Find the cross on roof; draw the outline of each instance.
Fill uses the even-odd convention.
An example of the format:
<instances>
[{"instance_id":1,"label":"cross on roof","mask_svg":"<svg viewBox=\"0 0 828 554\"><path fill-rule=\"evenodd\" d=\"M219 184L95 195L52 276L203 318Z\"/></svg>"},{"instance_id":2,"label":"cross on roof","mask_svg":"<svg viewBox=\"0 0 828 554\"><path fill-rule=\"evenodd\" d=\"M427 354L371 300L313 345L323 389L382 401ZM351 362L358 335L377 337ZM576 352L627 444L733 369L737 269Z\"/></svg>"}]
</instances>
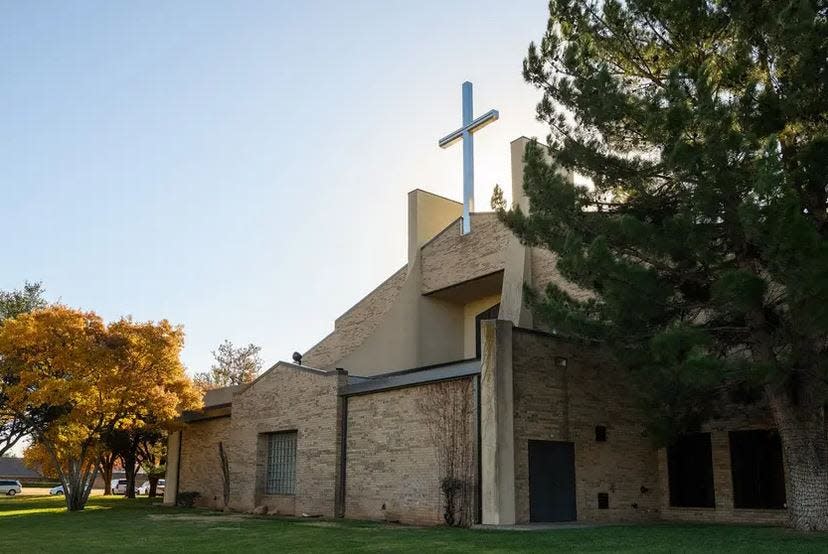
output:
<instances>
[{"instance_id":1,"label":"cross on roof","mask_svg":"<svg viewBox=\"0 0 828 554\"><path fill-rule=\"evenodd\" d=\"M463 141L463 227L462 231L464 235L470 233L470 214L474 207L474 173L473 150L473 133L498 119L499 115L498 110L491 110L476 119L473 119L473 108L472 83L467 81L462 84L462 127L444 137L437 142L441 148L446 148L461 140Z\"/></svg>"}]
</instances>

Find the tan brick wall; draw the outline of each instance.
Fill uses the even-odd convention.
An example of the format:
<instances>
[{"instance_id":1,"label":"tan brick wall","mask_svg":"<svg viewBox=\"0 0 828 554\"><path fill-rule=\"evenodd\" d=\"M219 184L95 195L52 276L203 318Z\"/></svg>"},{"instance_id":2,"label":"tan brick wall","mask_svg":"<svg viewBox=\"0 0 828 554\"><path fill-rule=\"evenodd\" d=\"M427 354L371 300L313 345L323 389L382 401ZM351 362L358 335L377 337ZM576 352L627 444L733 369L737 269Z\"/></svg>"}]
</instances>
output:
<instances>
[{"instance_id":1,"label":"tan brick wall","mask_svg":"<svg viewBox=\"0 0 828 554\"><path fill-rule=\"evenodd\" d=\"M307 366L325 369L333 369L337 362L352 352L362 344L364 340L374 332L385 314L390 308L396 299L407 275L407 266L404 266L385 281L336 320L334 331L304 353L302 362Z\"/></svg>"},{"instance_id":2,"label":"tan brick wall","mask_svg":"<svg viewBox=\"0 0 828 554\"><path fill-rule=\"evenodd\" d=\"M472 233L464 236L460 234L461 227L459 221L449 227L422 248L422 292L425 294L504 269L505 254L511 232L499 221L495 213L479 213L472 215Z\"/></svg>"},{"instance_id":3,"label":"tan brick wall","mask_svg":"<svg viewBox=\"0 0 828 554\"><path fill-rule=\"evenodd\" d=\"M716 508L673 508L669 506L669 490L666 449L657 449L646 435L644 421L635 403L628 379L623 370L614 369L598 356L550 336L514 329L515 463L517 521L529 521L528 439L570 441L575 443L576 499L578 520L621 521L655 518L702 522L782 524L786 519L785 510L764 510L734 509L728 431L733 430L774 428L766 409L761 406L752 409L731 405L720 409L722 417L707 424L702 430L711 433ZM595 442L595 425L607 426L608 442ZM608 492L610 510L597 509L598 492ZM566 369L555 364L555 357L567 358ZM641 494L642 485L649 491Z\"/></svg>"},{"instance_id":4,"label":"tan brick wall","mask_svg":"<svg viewBox=\"0 0 828 554\"><path fill-rule=\"evenodd\" d=\"M293 515L307 514L331 517L335 516L335 504L339 443L338 412L340 407L337 391L338 384L344 380L344 374L333 372L325 373L280 363L243 391L234 395L233 404L231 448L228 453L231 472L231 508L249 510L258 505L267 505L272 512ZM263 494L266 456L264 434L282 431L297 431L296 478L296 496L267 496Z\"/></svg>"},{"instance_id":5,"label":"tan brick wall","mask_svg":"<svg viewBox=\"0 0 828 554\"><path fill-rule=\"evenodd\" d=\"M575 442L576 502L578 519L594 521L622 521L656 518L659 505L659 483L656 451L643 433L643 423L622 373L609 367L580 349L552 337L515 329L513 336L516 519L519 523L529 521L528 439ZM608 442L595 442L595 425L607 426ZM610 509L598 510L597 494L601 492L608 492ZM556 366L555 357L567 358L567 367ZM648 490L641 493L642 486Z\"/></svg>"},{"instance_id":6,"label":"tan brick wall","mask_svg":"<svg viewBox=\"0 0 828 554\"><path fill-rule=\"evenodd\" d=\"M441 475L437 457L437 446L431 433L428 421L421 408L422 401L434 391L435 384L418 386L352 397L348 401L348 416L346 476L346 518L388 520L414 524L441 524L443 503L440 489ZM473 386L469 379L443 383L449 388L449 393L459 394L474 391ZM473 450L476 440L476 433L473 421L469 426L468 448ZM471 481L475 483L476 459L470 449L472 470Z\"/></svg>"},{"instance_id":7,"label":"tan brick wall","mask_svg":"<svg viewBox=\"0 0 828 554\"><path fill-rule=\"evenodd\" d=\"M566 280L560 272L557 266L558 255L544 248L532 247L529 251L531 262L531 286L537 291L543 293L548 285L553 282L565 292L574 298L583 300L594 296L591 292L581 288L571 282ZM546 328L544 322L538 321L534 321L536 328Z\"/></svg>"},{"instance_id":8,"label":"tan brick wall","mask_svg":"<svg viewBox=\"0 0 828 554\"><path fill-rule=\"evenodd\" d=\"M223 485L218 445L221 440L227 445L230 433L231 421L230 416L187 423L182 431L178 492L198 492L201 496L197 501L197 505L219 508L223 507Z\"/></svg>"}]
</instances>

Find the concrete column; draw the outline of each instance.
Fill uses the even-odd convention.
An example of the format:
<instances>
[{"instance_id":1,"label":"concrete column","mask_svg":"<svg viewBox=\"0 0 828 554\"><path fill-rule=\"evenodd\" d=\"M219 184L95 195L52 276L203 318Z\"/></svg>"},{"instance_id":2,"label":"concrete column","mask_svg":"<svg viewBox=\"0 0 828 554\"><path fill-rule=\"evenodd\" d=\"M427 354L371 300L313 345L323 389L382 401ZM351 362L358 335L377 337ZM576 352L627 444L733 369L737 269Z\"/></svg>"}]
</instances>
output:
<instances>
[{"instance_id":1,"label":"concrete column","mask_svg":"<svg viewBox=\"0 0 828 554\"><path fill-rule=\"evenodd\" d=\"M511 173L512 183L512 205L520 207L524 214L528 213L529 207L529 200L525 193L523 188L524 168L524 163L523 159L526 147L531 140L526 137L520 137L510 142Z\"/></svg>"},{"instance_id":2,"label":"concrete column","mask_svg":"<svg viewBox=\"0 0 828 554\"><path fill-rule=\"evenodd\" d=\"M178 479L181 442L181 431L176 431L168 435L167 460L165 480L164 505L175 505L178 488Z\"/></svg>"},{"instance_id":3,"label":"concrete column","mask_svg":"<svg viewBox=\"0 0 828 554\"><path fill-rule=\"evenodd\" d=\"M463 204L440 196L417 189L408 193L408 255L409 265L413 264L421 247L447 227L451 223L462 216Z\"/></svg>"},{"instance_id":4,"label":"concrete column","mask_svg":"<svg viewBox=\"0 0 828 554\"><path fill-rule=\"evenodd\" d=\"M481 344L482 348L480 388L481 408L481 476L482 524L507 525L515 524L515 468L513 412L514 408L512 366L512 334L513 324L509 321L496 320L481 322Z\"/></svg>"},{"instance_id":5,"label":"concrete column","mask_svg":"<svg viewBox=\"0 0 828 554\"><path fill-rule=\"evenodd\" d=\"M511 235L507 247L505 257L505 265L499 315L498 319L510 321L517 326L527 328L532 328L533 322L531 311L526 307L524 300L524 286L531 283L531 254L529 248L523 245L516 236Z\"/></svg>"}]
</instances>

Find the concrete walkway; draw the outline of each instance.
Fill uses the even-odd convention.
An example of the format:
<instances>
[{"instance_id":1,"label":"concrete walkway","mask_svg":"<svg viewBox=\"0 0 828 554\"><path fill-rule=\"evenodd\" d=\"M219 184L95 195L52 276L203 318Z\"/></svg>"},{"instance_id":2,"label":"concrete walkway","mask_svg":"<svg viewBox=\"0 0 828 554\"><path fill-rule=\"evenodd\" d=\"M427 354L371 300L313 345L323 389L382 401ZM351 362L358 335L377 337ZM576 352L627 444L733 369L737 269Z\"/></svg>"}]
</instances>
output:
<instances>
[{"instance_id":1,"label":"concrete walkway","mask_svg":"<svg viewBox=\"0 0 828 554\"><path fill-rule=\"evenodd\" d=\"M569 522L528 523L524 524L504 525L490 525L480 524L472 526L473 529L501 531L549 531L567 529L585 529L608 526L612 524L604 523L598 523L575 521Z\"/></svg>"}]
</instances>

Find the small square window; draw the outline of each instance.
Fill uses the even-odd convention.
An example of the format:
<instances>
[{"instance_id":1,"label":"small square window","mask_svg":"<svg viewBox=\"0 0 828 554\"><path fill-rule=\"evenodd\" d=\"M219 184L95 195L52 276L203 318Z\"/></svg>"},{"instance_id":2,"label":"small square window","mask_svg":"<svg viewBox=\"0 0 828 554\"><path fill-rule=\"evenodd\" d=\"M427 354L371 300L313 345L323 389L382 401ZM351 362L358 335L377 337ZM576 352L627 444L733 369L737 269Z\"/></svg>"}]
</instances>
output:
<instances>
[{"instance_id":1,"label":"small square window","mask_svg":"<svg viewBox=\"0 0 828 554\"><path fill-rule=\"evenodd\" d=\"M606 426L599 425L595 427L595 438L596 442L607 442L607 430Z\"/></svg>"},{"instance_id":2,"label":"small square window","mask_svg":"<svg viewBox=\"0 0 828 554\"><path fill-rule=\"evenodd\" d=\"M609 509L609 498L608 493L598 493L598 508L601 509Z\"/></svg>"}]
</instances>

